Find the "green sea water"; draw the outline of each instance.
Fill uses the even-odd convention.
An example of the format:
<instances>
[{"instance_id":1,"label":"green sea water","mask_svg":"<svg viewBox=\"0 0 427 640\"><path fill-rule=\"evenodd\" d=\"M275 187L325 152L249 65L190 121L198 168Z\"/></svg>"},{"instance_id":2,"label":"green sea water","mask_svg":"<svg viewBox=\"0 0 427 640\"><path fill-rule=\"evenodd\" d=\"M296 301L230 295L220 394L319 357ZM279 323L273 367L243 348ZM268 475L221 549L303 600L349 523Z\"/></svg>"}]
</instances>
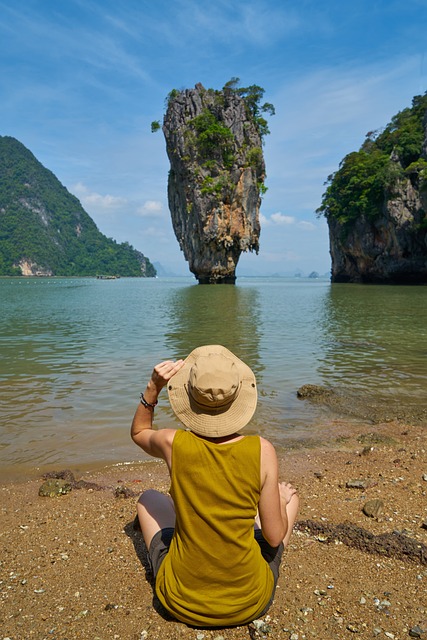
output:
<instances>
[{"instance_id":1,"label":"green sea water","mask_svg":"<svg viewBox=\"0 0 427 640\"><path fill-rule=\"evenodd\" d=\"M200 344L224 344L252 367L258 380L259 404L249 429L258 431L279 445L308 439L329 428L324 408L297 399L296 390L305 383L318 384L349 391L360 399L417 409L427 406L427 288L332 284L327 279L240 278L235 286L200 286L191 278L127 279L101 280L85 278L0 278L1 315L0 320L0 479L33 474L46 469L78 468L143 459L143 455L129 438L130 421L154 364L164 359L184 357ZM162 427L176 424L164 394L155 412L157 424Z\"/></svg>"}]
</instances>

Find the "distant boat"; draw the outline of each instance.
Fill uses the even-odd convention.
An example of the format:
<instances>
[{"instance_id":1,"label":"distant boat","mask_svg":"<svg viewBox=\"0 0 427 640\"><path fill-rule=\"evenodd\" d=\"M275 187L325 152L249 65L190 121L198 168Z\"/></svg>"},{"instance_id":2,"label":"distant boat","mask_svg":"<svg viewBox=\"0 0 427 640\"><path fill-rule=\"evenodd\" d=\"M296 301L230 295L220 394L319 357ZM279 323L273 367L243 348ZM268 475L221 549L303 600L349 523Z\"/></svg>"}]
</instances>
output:
<instances>
[{"instance_id":1,"label":"distant boat","mask_svg":"<svg viewBox=\"0 0 427 640\"><path fill-rule=\"evenodd\" d=\"M110 275L96 275L97 279L107 280L116 279L120 278L120 276Z\"/></svg>"}]
</instances>

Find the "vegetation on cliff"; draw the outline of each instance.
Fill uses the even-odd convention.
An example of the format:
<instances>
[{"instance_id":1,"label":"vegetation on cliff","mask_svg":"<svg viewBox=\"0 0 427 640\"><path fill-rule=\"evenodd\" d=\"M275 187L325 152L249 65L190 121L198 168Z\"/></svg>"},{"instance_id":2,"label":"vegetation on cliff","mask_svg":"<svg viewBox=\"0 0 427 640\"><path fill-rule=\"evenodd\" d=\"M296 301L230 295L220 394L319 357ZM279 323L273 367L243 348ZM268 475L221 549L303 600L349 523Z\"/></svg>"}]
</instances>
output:
<instances>
[{"instance_id":1,"label":"vegetation on cliff","mask_svg":"<svg viewBox=\"0 0 427 640\"><path fill-rule=\"evenodd\" d=\"M424 146L427 106L427 93L422 96L413 97L412 106L398 113L384 129L368 133L359 151L349 153L341 162L338 171L329 176L326 183L327 187L317 212L327 218L336 220L343 225L350 223L363 216L368 219L373 220L381 216L388 201L392 199L405 181L410 181L413 186L422 191L427 190L427 158ZM423 224L427 226L425 217Z\"/></svg>"},{"instance_id":2,"label":"vegetation on cliff","mask_svg":"<svg viewBox=\"0 0 427 640\"><path fill-rule=\"evenodd\" d=\"M248 87L239 87L240 78L234 77L224 85L223 90L203 89L205 96L201 113L187 120L186 140L187 154L183 160L196 159L201 167L208 170L208 175L204 175L201 187L202 194L225 194L230 183L229 174L236 162L236 149L235 136L232 129L224 120L224 111L231 95L242 97L245 106L247 121L253 124L259 136L261 145L251 143L248 137L245 141L243 147L246 154L246 165L262 169L257 185L262 196L266 191L262 146L264 137L270 133L268 123L263 114L267 113L271 115L275 114L274 106L270 103L261 103L265 90L256 84ZM180 91L173 89L169 94L166 101L168 109L180 95ZM151 125L152 132L158 131L161 127L159 121L154 121Z\"/></svg>"},{"instance_id":3,"label":"vegetation on cliff","mask_svg":"<svg viewBox=\"0 0 427 640\"><path fill-rule=\"evenodd\" d=\"M76 198L60 183L53 173L46 169L25 146L12 137L0 137L0 275L20 275L25 271L34 275L87 276L101 274L127 276L155 276L156 272L150 261L127 242L120 244L102 234Z\"/></svg>"},{"instance_id":4,"label":"vegetation on cliff","mask_svg":"<svg viewBox=\"0 0 427 640\"><path fill-rule=\"evenodd\" d=\"M222 90L209 89L205 91L216 97L217 104L224 104L224 99L227 94L233 93L243 98L247 109L247 114L255 123L261 138L270 133L267 121L262 114L267 113L271 115L275 115L275 107L270 103L261 104L265 91L261 86L254 85L244 88L239 86L240 82L239 78L233 76L224 86ZM176 89L172 89L168 95L166 101L166 108L181 92ZM151 129L153 133L161 130L161 125L159 121L153 121L151 124Z\"/></svg>"}]
</instances>

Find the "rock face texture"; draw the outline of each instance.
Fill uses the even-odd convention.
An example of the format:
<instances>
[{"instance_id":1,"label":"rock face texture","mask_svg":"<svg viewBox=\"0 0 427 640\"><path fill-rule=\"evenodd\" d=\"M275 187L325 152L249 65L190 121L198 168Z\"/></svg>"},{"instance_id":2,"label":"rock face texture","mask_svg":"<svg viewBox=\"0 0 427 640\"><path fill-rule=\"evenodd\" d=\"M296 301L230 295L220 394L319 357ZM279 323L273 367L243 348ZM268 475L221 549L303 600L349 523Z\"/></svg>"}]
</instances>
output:
<instances>
[{"instance_id":1,"label":"rock face texture","mask_svg":"<svg viewBox=\"0 0 427 640\"><path fill-rule=\"evenodd\" d=\"M390 173L399 176L388 189L384 190L383 204L375 217L361 216L350 222L343 223L333 216L327 216L332 264L332 282L345 282L411 284L427 284L427 110L421 118L420 150L421 154L418 160L409 165L401 160L395 148L390 154Z\"/></svg>"},{"instance_id":2,"label":"rock face texture","mask_svg":"<svg viewBox=\"0 0 427 640\"><path fill-rule=\"evenodd\" d=\"M335 218L328 219L333 282L344 282L414 284L427 282L427 227L425 223L427 208L427 193L419 188L418 179L414 176L401 181L393 198L387 201L381 216L374 220L369 220L362 216L350 226L340 224Z\"/></svg>"},{"instance_id":3,"label":"rock face texture","mask_svg":"<svg viewBox=\"0 0 427 640\"><path fill-rule=\"evenodd\" d=\"M206 90L200 83L194 89L171 93L164 119L163 128L169 160L171 165L168 183L168 198L173 226L177 239L192 272L201 284L234 283L236 268L241 252L248 251L258 252L260 229L259 217L260 193L265 176L261 137L243 98L231 89L225 88L221 91Z\"/></svg>"}]
</instances>

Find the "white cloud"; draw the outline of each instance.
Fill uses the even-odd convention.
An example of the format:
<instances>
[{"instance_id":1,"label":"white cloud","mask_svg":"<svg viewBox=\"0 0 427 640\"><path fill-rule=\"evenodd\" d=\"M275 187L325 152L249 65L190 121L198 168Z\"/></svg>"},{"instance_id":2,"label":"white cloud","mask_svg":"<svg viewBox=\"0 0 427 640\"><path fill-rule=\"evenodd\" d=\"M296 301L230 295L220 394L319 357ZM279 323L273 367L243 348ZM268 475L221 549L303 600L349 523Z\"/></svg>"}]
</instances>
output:
<instances>
[{"instance_id":1,"label":"white cloud","mask_svg":"<svg viewBox=\"0 0 427 640\"><path fill-rule=\"evenodd\" d=\"M142 217L158 217L163 215L163 206L160 201L152 200L147 200L142 206L137 209L137 214Z\"/></svg>"},{"instance_id":2,"label":"white cloud","mask_svg":"<svg viewBox=\"0 0 427 640\"><path fill-rule=\"evenodd\" d=\"M271 227L271 225L275 225L283 227L297 227L305 231L315 231L317 228L317 226L311 222L307 220L299 220L293 216L287 216L279 211L272 214L269 218L262 213L260 213L259 219L261 226L261 228L266 227Z\"/></svg>"},{"instance_id":3,"label":"white cloud","mask_svg":"<svg viewBox=\"0 0 427 640\"><path fill-rule=\"evenodd\" d=\"M281 225L290 225L295 223L295 218L292 216L288 216L278 212L271 214L271 220L275 223Z\"/></svg>"},{"instance_id":4,"label":"white cloud","mask_svg":"<svg viewBox=\"0 0 427 640\"><path fill-rule=\"evenodd\" d=\"M78 197L84 206L95 206L98 210L102 209L106 210L115 209L127 204L127 199L109 194L103 195L95 192L91 192L87 186L80 182L74 185L73 190L74 194Z\"/></svg>"},{"instance_id":5,"label":"white cloud","mask_svg":"<svg viewBox=\"0 0 427 640\"><path fill-rule=\"evenodd\" d=\"M272 225L287 226L294 226L306 231L312 231L318 228L317 226L311 222L304 220L298 220L293 216L285 215L279 212L277 212L272 214L269 218L263 214L260 214L260 221L261 227L268 227Z\"/></svg>"}]
</instances>

